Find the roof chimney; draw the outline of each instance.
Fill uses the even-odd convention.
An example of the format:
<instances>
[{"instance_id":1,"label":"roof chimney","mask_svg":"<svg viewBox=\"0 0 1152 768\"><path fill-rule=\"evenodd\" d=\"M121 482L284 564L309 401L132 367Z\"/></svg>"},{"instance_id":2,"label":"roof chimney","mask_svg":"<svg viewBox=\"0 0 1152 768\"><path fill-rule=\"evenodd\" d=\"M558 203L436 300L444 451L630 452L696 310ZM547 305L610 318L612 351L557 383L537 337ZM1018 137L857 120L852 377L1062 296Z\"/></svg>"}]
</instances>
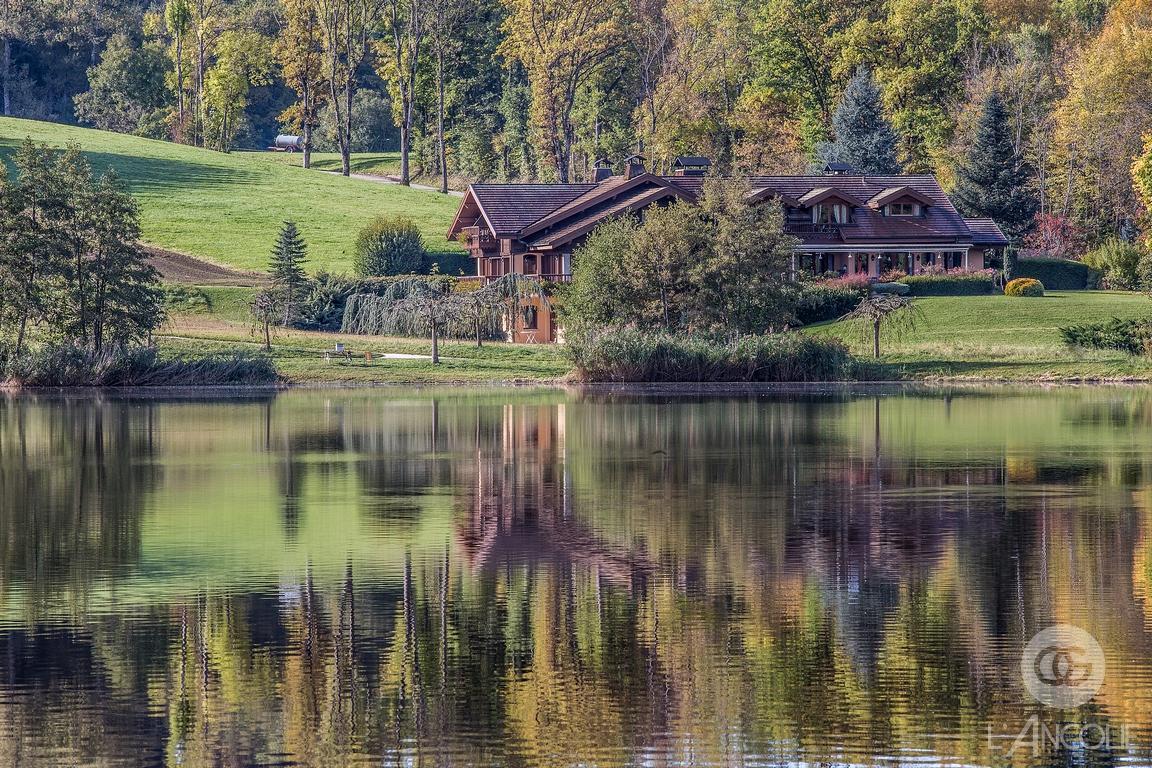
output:
<instances>
[{"instance_id":1,"label":"roof chimney","mask_svg":"<svg viewBox=\"0 0 1152 768\"><path fill-rule=\"evenodd\" d=\"M595 162L594 169L594 182L599 183L611 178L614 174L611 162L606 158L600 158Z\"/></svg>"},{"instance_id":2,"label":"roof chimney","mask_svg":"<svg viewBox=\"0 0 1152 768\"><path fill-rule=\"evenodd\" d=\"M637 177L646 173L645 160L643 156L637 154L625 159L625 165L626 169L625 176L629 180Z\"/></svg>"},{"instance_id":3,"label":"roof chimney","mask_svg":"<svg viewBox=\"0 0 1152 768\"><path fill-rule=\"evenodd\" d=\"M675 176L691 176L702 177L708 175L712 164L709 158L697 156L682 156L675 159L673 166Z\"/></svg>"}]
</instances>

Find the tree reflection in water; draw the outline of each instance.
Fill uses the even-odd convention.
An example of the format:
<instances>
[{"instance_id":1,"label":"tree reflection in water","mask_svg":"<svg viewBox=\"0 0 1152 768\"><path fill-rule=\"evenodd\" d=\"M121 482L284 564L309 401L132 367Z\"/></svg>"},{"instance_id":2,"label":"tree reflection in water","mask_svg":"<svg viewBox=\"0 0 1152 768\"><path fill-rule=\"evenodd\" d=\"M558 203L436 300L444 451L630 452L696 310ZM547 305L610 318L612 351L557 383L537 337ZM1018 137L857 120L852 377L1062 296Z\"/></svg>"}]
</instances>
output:
<instances>
[{"instance_id":1,"label":"tree reflection in water","mask_svg":"<svg viewBox=\"0 0 1152 768\"><path fill-rule=\"evenodd\" d=\"M1041 394L1002 392L720 397L532 391L294 393L273 399L220 401L10 396L0 406L0 765L339 765L388 763L525 765L903 761L1039 764L1115 763L1116 754L1045 749L1006 757L986 734L1016 734L1035 710L1019 684L1018 651L1032 634L1055 620L1080 624L1104 644L1111 670L1101 693L1072 719L1128 726L1133 755L1145 754L1152 727L1147 604L1152 408L1143 394L1090 389Z\"/></svg>"}]
</instances>

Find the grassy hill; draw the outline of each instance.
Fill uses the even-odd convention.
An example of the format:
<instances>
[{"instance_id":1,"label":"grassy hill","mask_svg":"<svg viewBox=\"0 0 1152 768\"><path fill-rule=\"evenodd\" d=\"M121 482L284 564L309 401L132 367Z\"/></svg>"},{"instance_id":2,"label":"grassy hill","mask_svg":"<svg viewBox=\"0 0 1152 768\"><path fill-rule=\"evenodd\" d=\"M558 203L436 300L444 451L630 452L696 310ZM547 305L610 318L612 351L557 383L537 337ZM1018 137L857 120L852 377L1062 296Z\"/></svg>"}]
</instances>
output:
<instances>
[{"instance_id":1,"label":"grassy hill","mask_svg":"<svg viewBox=\"0 0 1152 768\"><path fill-rule=\"evenodd\" d=\"M1023 298L996 296L928 297L916 300L922 315L914 327L883 341L884 360L905 378L1039 379L1152 378L1152 361L1115 352L1090 352L1070 350L1061 343L1059 327L1116 318L1152 318L1152 301L1141 293L1080 291L1074 292L1049 292L1044 298ZM868 355L869 347L858 323L838 322L811 327L807 332L840 337L860 356Z\"/></svg>"},{"instance_id":2,"label":"grassy hill","mask_svg":"<svg viewBox=\"0 0 1152 768\"><path fill-rule=\"evenodd\" d=\"M428 250L449 257L463 252L445 237L459 200L423 191L312 172L288 165L282 157L253 153L226 154L170 143L64 125L0 117L0 159L7 161L26 137L55 147L77 142L97 170L112 166L125 180L141 204L144 240L154 245L244 269L262 269L281 221L295 218L310 247L310 270L350 271L354 233L377 213L403 214L414 219L422 230Z\"/></svg>"}]
</instances>

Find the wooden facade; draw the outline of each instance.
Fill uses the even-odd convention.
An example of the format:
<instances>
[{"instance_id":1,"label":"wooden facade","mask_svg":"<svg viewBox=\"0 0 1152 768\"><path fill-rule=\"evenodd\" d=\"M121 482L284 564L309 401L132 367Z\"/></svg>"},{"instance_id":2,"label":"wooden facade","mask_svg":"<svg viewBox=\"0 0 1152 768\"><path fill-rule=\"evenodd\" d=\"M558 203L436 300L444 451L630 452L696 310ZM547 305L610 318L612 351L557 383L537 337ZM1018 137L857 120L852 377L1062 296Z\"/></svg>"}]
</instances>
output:
<instances>
[{"instance_id":1,"label":"wooden facade","mask_svg":"<svg viewBox=\"0 0 1152 768\"><path fill-rule=\"evenodd\" d=\"M991 220L962 218L932 175L869 176L838 174L834 175L755 177L746 179L752 201L778 200L785 212L785 230L799 239L792 262L794 273L864 275L873 280L894 269L913 274L930 269L973 270L984 268L987 252L1004 247L1008 240ZM626 173L583 184L486 184L469 186L448 236L463 243L476 263L476 275L488 281L512 273L536 277L549 283L571 280L573 254L600 222L628 213L642 215L645 208L679 199L694 203L702 192L707 167L705 158L683 158L674 176L649 174L637 160L629 160ZM561 341L562 330L547 307L528 305L508 340L531 343Z\"/></svg>"}]
</instances>

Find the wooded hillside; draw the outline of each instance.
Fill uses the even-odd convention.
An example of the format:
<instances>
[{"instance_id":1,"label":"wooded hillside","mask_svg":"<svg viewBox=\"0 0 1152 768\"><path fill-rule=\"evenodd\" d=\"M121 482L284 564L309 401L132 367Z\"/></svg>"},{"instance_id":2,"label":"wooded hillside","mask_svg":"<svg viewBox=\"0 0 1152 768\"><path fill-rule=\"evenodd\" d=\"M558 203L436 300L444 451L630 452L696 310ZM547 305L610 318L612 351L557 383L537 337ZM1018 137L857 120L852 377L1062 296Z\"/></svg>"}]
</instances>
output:
<instances>
[{"instance_id":1,"label":"wooded hillside","mask_svg":"<svg viewBox=\"0 0 1152 768\"><path fill-rule=\"evenodd\" d=\"M983 136L999 135L987 125L989 94L998 96L999 134L1010 138L1012 174L1025 185L1033 246L1058 251L1071 242L1086 247L1111 238L1136 240L1152 188L1152 171L1142 137L1152 131L1152 0L628 0L167 0L0 1L0 92L4 114L71 122L218 149L265 148L279 131L308 134L315 149L339 152L401 150L401 176L436 180L583 180L598 157L618 161L638 150L662 170L679 154L709 155L721 171L797 172L818 163L835 137L835 112L850 81L869 74L879 91L883 116L895 133L895 157L906 172L935 172L950 189Z\"/></svg>"}]
</instances>

